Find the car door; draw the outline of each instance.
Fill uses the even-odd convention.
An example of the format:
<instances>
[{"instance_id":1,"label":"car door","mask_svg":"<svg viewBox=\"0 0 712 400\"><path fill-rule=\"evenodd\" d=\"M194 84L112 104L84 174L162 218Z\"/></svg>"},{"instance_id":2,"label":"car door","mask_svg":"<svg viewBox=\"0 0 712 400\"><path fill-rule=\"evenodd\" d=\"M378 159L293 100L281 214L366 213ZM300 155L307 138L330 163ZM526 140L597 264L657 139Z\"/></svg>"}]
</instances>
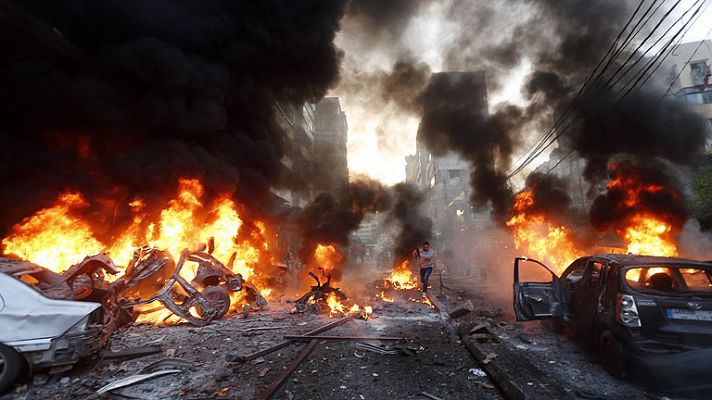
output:
<instances>
[{"instance_id":1,"label":"car door","mask_svg":"<svg viewBox=\"0 0 712 400\"><path fill-rule=\"evenodd\" d=\"M516 257L514 260L514 308L517 321L528 321L533 320L548 319L560 316L561 312L561 307L557 297L558 283L558 277L545 265L537 260L529 259L525 257ZM541 278L536 281L524 282L520 282L520 268L533 268L537 270L533 271L538 274Z\"/></svg>"},{"instance_id":2,"label":"car door","mask_svg":"<svg viewBox=\"0 0 712 400\"><path fill-rule=\"evenodd\" d=\"M587 337L591 331L598 308L601 294L606 281L606 277L608 266L604 260L596 259L590 259L587 263L581 280L575 284L571 294L572 314L576 332L583 337Z\"/></svg>"}]
</instances>

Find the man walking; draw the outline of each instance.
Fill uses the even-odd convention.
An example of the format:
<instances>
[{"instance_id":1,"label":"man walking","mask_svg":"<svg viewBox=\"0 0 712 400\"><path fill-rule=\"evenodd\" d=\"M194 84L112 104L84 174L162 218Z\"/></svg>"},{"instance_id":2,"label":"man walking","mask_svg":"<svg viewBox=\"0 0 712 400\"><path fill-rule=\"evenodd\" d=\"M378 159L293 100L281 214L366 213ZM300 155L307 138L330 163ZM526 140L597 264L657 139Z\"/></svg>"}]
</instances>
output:
<instances>
[{"instance_id":1,"label":"man walking","mask_svg":"<svg viewBox=\"0 0 712 400\"><path fill-rule=\"evenodd\" d=\"M433 270L435 259L435 252L430 246L429 242L424 242L421 249L416 249L413 253L419 260L420 271L420 275L422 286L422 292L421 296L426 299L427 295L427 291L429 278Z\"/></svg>"}]
</instances>

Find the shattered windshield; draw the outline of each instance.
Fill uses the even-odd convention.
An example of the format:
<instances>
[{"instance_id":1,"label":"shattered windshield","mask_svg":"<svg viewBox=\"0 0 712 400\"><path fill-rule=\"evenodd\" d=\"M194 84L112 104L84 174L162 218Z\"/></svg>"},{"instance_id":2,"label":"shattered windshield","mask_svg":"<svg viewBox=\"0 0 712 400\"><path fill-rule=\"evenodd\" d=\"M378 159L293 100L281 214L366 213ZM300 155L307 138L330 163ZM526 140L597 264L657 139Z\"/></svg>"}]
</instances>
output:
<instances>
[{"instance_id":1,"label":"shattered windshield","mask_svg":"<svg viewBox=\"0 0 712 400\"><path fill-rule=\"evenodd\" d=\"M695 292L712 294L712 267L688 267L684 265L676 265L674 266L644 266L628 269L625 273L625 278L628 285L634 290L643 291L668 292L674 294Z\"/></svg>"}]
</instances>

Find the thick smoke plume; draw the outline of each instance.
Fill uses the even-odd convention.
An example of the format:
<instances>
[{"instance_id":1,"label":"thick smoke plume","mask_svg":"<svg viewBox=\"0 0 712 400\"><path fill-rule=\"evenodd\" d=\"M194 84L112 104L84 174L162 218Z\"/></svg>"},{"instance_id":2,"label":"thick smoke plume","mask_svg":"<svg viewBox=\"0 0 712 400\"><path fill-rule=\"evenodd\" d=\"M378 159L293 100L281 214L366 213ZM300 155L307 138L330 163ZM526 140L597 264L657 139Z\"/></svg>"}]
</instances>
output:
<instances>
[{"instance_id":1,"label":"thick smoke plume","mask_svg":"<svg viewBox=\"0 0 712 400\"><path fill-rule=\"evenodd\" d=\"M397 266L404 260L410 257L411 252L425 241L431 240L432 230L432 220L422 214L421 208L425 199L422 193L413 185L405 183L400 183L393 187L395 202L387 217L388 221L397 225L399 229L394 250L395 256L394 262Z\"/></svg>"},{"instance_id":2,"label":"thick smoke plume","mask_svg":"<svg viewBox=\"0 0 712 400\"><path fill-rule=\"evenodd\" d=\"M546 215L553 223L569 226L578 224L576 217L582 217L573 207L567 191L567 182L556 176L535 172L527 176L525 186L532 194L532 203L528 208L526 212L537 215Z\"/></svg>"},{"instance_id":3,"label":"thick smoke plume","mask_svg":"<svg viewBox=\"0 0 712 400\"><path fill-rule=\"evenodd\" d=\"M269 198L269 190L279 176L284 148L281 130L275 119L276 104L295 104L318 100L338 78L339 50L332 44L345 6L343 1L170 1L130 2L111 0L98 2L87 0L47 2L26 0L16 2L74 44L87 61L85 65L55 58L51 55L0 63L0 143L5 155L0 163L0 180L7 189L0 202L0 224L4 229L56 198L57 193L67 189L83 191L92 205L93 219L108 227L129 217L128 202L136 195L150 202L170 192L179 177L199 177L206 187L206 195L228 191L246 206L257 206ZM44 48L29 41L27 47Z\"/></svg>"},{"instance_id":4,"label":"thick smoke plume","mask_svg":"<svg viewBox=\"0 0 712 400\"><path fill-rule=\"evenodd\" d=\"M606 193L597 197L590 208L590 221L592 226L600 231L609 231L623 233L625 227L631 225L635 218L642 216L654 216L670 225L674 235L680 232L690 216L690 212L681 191L680 184L675 178L663 172L666 164L650 161L643 166L627 160L611 163L609 182Z\"/></svg>"},{"instance_id":5,"label":"thick smoke plume","mask_svg":"<svg viewBox=\"0 0 712 400\"><path fill-rule=\"evenodd\" d=\"M494 214L502 220L509 212L512 202L512 193L508 186L505 169L520 129L523 125L524 116L521 109L513 106L506 106L499 109L492 115L488 115L486 82L484 73L441 73L433 74L429 83L418 99L423 111L423 115L418 131L418 140L424 143L434 155L443 155L450 151L455 152L471 163L472 169L470 178L473 191L472 203L479 206L493 205Z\"/></svg>"},{"instance_id":6,"label":"thick smoke plume","mask_svg":"<svg viewBox=\"0 0 712 400\"><path fill-rule=\"evenodd\" d=\"M625 154L637 160L640 165L648 169L655 169L665 176L670 167L663 163L655 162L655 158L661 158L679 165L691 166L704 154L705 142L708 134L704 119L680 102L666 99L662 100L658 94L644 92L636 94L620 103L614 102L609 95L595 87L585 93L574 108L575 116L579 122L568 134L562 143L565 147L575 150L579 156L587 161L585 177L590 183L601 182L607 178L606 173L609 160L616 155Z\"/></svg>"},{"instance_id":7,"label":"thick smoke plume","mask_svg":"<svg viewBox=\"0 0 712 400\"><path fill-rule=\"evenodd\" d=\"M383 212L391 208L392 202L392 197L386 188L379 182L366 178L355 178L335 194L325 192L320 194L309 204L305 208L298 220L301 236L304 240L299 252L300 259L306 264L312 261L315 249L318 244L344 246L349 246L351 233L357 229L367 213Z\"/></svg>"}]
</instances>

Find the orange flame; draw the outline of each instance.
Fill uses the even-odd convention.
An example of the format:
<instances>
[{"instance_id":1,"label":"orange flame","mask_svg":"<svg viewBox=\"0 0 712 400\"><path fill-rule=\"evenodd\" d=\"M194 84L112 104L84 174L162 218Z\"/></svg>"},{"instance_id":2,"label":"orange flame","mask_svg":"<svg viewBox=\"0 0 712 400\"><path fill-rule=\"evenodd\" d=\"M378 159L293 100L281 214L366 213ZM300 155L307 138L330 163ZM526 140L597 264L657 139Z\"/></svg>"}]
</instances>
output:
<instances>
[{"instance_id":1,"label":"orange flame","mask_svg":"<svg viewBox=\"0 0 712 400\"><path fill-rule=\"evenodd\" d=\"M74 264L81 262L86 255L99 253L105 248L94 236L88 223L77 216L72 215L74 211L88 206L81 194L68 192L60 195L56 205L41 210L14 226L10 235L1 241L5 254L11 254L58 272L62 272Z\"/></svg>"},{"instance_id":2,"label":"orange flame","mask_svg":"<svg viewBox=\"0 0 712 400\"><path fill-rule=\"evenodd\" d=\"M342 262L343 258L334 245L330 245L318 244L314 252L314 258L318 265L323 269L325 273L329 274L333 272L336 267Z\"/></svg>"},{"instance_id":3,"label":"orange flame","mask_svg":"<svg viewBox=\"0 0 712 400\"><path fill-rule=\"evenodd\" d=\"M400 289L413 289L419 286L414 277L413 278L413 273L410 269L410 260L405 260L385 279L393 288Z\"/></svg>"},{"instance_id":4,"label":"orange flame","mask_svg":"<svg viewBox=\"0 0 712 400\"><path fill-rule=\"evenodd\" d=\"M641 255L670 256L678 256L672 224L664 220L665 216L656 216L644 211L640 211L635 213L630 217L621 222L621 226L616 229L616 234L625 240L628 252ZM608 191L614 190L622 192L624 196L623 202L626 207L636 211L641 209L641 197L645 195L649 196L664 191L675 198L681 198L680 194L673 188L668 188L655 184L645 183L636 169L623 168L619 163L611 162L609 168L617 171L616 177L607 184Z\"/></svg>"},{"instance_id":5,"label":"orange flame","mask_svg":"<svg viewBox=\"0 0 712 400\"><path fill-rule=\"evenodd\" d=\"M553 268L557 272L561 272L573 261L580 256L581 252L571 238L571 232L566 226L555 224L547 219L544 214L532 211L534 204L534 198L532 190L525 190L515 195L515 203L513 207L514 214L505 224L512 229L516 248L532 258L539 260Z\"/></svg>"},{"instance_id":6,"label":"orange flame","mask_svg":"<svg viewBox=\"0 0 712 400\"><path fill-rule=\"evenodd\" d=\"M109 253L116 264L125 266L132 257L135 248L145 244L168 250L176 259L184 248L195 249L213 236L215 245L213 255L224 264L236 253L231 271L240 274L266 296L272 291L263 282L267 280L256 269L271 260L270 249L266 237L266 226L255 220L252 230L244 232L244 238L238 239L245 226L238 212L238 207L227 195L219 196L212 206L207 207L202 203L203 187L198 179L180 179L176 197L168 202L155 221L149 223L144 201L136 197L128 205L133 214L132 221L122 234L107 243L103 243L95 237L89 221L75 214L87 204L79 193L65 193L59 196L56 204L37 212L14 226L10 234L2 241L3 253L33 262L59 273L82 260L86 256L104 251ZM196 270L194 263L187 263L180 274L188 280L193 280ZM164 317L156 313L149 320L160 320ZM233 302L241 296L233 293Z\"/></svg>"},{"instance_id":7,"label":"orange flame","mask_svg":"<svg viewBox=\"0 0 712 400\"><path fill-rule=\"evenodd\" d=\"M627 247L628 252L634 254L664 256L677 256L678 254L674 239L671 236L671 225L651 216L637 215L631 221L631 225L626 227L622 235L628 244Z\"/></svg>"}]
</instances>

